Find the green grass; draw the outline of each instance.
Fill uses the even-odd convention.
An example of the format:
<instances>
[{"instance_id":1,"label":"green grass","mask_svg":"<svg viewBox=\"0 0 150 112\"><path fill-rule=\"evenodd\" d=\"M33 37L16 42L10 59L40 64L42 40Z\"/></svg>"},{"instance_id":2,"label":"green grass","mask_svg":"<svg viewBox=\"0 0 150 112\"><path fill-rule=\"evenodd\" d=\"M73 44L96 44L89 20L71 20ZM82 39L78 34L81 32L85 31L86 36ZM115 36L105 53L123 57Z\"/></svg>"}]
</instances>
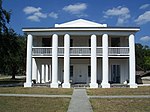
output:
<instances>
[{"instance_id":1,"label":"green grass","mask_svg":"<svg viewBox=\"0 0 150 112\"><path fill-rule=\"evenodd\" d=\"M148 87L144 87L132 88L105 88L91 89L87 89L87 94L90 95L100 95L98 96L103 95L150 95L150 86L146 86Z\"/></svg>"},{"instance_id":2,"label":"green grass","mask_svg":"<svg viewBox=\"0 0 150 112\"><path fill-rule=\"evenodd\" d=\"M70 98L44 98L22 97L0 97L0 111L3 112L66 112L68 108L70 100Z\"/></svg>"},{"instance_id":3,"label":"green grass","mask_svg":"<svg viewBox=\"0 0 150 112\"><path fill-rule=\"evenodd\" d=\"M140 99L124 99L118 98L120 99L115 98L117 99L90 99L91 104L94 112L150 112L150 99L138 98Z\"/></svg>"},{"instance_id":4,"label":"green grass","mask_svg":"<svg viewBox=\"0 0 150 112\"><path fill-rule=\"evenodd\" d=\"M59 88L54 89L56 88L42 87L33 87L29 88L19 87L0 87L0 93L4 94L8 93L6 94L39 94L54 95L72 95L73 89L69 89Z\"/></svg>"}]
</instances>

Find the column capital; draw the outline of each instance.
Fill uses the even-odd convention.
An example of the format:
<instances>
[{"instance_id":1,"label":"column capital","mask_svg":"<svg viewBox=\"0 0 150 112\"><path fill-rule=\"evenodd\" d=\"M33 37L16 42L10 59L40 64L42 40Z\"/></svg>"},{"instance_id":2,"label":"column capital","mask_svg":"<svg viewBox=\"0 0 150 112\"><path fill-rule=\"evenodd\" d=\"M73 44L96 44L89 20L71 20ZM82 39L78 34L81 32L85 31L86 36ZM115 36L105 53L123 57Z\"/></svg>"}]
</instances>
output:
<instances>
[{"instance_id":1,"label":"column capital","mask_svg":"<svg viewBox=\"0 0 150 112\"><path fill-rule=\"evenodd\" d=\"M94 35L93 33L91 36L92 39L92 37L96 37L95 33Z\"/></svg>"},{"instance_id":2,"label":"column capital","mask_svg":"<svg viewBox=\"0 0 150 112\"><path fill-rule=\"evenodd\" d=\"M59 35L56 34L51 35L54 36L54 37Z\"/></svg>"},{"instance_id":3,"label":"column capital","mask_svg":"<svg viewBox=\"0 0 150 112\"><path fill-rule=\"evenodd\" d=\"M69 36L70 38L70 35L69 34L65 34L64 37Z\"/></svg>"},{"instance_id":4,"label":"column capital","mask_svg":"<svg viewBox=\"0 0 150 112\"><path fill-rule=\"evenodd\" d=\"M102 37L106 37L107 36L108 38L108 33L107 35L106 33L102 35Z\"/></svg>"}]
</instances>

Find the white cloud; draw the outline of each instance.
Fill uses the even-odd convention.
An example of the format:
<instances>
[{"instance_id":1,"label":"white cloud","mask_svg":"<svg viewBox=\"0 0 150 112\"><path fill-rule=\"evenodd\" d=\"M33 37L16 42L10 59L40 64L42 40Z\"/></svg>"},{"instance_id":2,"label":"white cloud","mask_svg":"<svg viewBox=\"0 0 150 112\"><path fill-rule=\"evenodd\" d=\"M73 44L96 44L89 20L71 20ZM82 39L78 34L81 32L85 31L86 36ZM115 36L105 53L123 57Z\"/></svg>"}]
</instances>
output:
<instances>
[{"instance_id":1,"label":"white cloud","mask_svg":"<svg viewBox=\"0 0 150 112\"><path fill-rule=\"evenodd\" d=\"M31 21L38 22L40 21L39 17L34 15L30 15L32 16L28 16L27 19Z\"/></svg>"},{"instance_id":2,"label":"white cloud","mask_svg":"<svg viewBox=\"0 0 150 112\"><path fill-rule=\"evenodd\" d=\"M42 12L37 12L32 15L39 17L40 18L47 18L47 14L41 13Z\"/></svg>"},{"instance_id":3,"label":"white cloud","mask_svg":"<svg viewBox=\"0 0 150 112\"><path fill-rule=\"evenodd\" d=\"M130 10L126 7L119 6L116 8L109 9L103 13L105 14L104 17L105 18L107 18L115 16L118 17L117 24L117 25L121 25L127 22L127 21L130 17Z\"/></svg>"},{"instance_id":4,"label":"white cloud","mask_svg":"<svg viewBox=\"0 0 150 112\"><path fill-rule=\"evenodd\" d=\"M139 9L145 9L150 6L150 4L146 4L142 5Z\"/></svg>"},{"instance_id":5,"label":"white cloud","mask_svg":"<svg viewBox=\"0 0 150 112\"><path fill-rule=\"evenodd\" d=\"M150 22L150 11L146 11L146 12L138 17L135 21L138 25L140 25L144 24L148 22Z\"/></svg>"},{"instance_id":6,"label":"white cloud","mask_svg":"<svg viewBox=\"0 0 150 112\"><path fill-rule=\"evenodd\" d=\"M28 6L26 7L22 10L26 13L24 14L31 14L37 12L38 12L42 9L40 7L36 8L31 6Z\"/></svg>"},{"instance_id":7,"label":"white cloud","mask_svg":"<svg viewBox=\"0 0 150 112\"><path fill-rule=\"evenodd\" d=\"M58 18L58 14L54 12L52 12L47 15L50 17L56 19Z\"/></svg>"},{"instance_id":8,"label":"white cloud","mask_svg":"<svg viewBox=\"0 0 150 112\"><path fill-rule=\"evenodd\" d=\"M150 36L143 36L145 37L141 37L140 40L146 42L150 41Z\"/></svg>"},{"instance_id":9,"label":"white cloud","mask_svg":"<svg viewBox=\"0 0 150 112\"><path fill-rule=\"evenodd\" d=\"M28 15L27 19L31 21L38 22L43 18L45 18L50 17L55 19L58 18L58 14L53 12L49 13L50 14L46 13L42 13L41 10L42 12L42 8L38 7L38 8L30 6L28 6L23 9L24 13Z\"/></svg>"},{"instance_id":10,"label":"white cloud","mask_svg":"<svg viewBox=\"0 0 150 112\"><path fill-rule=\"evenodd\" d=\"M85 3L76 3L78 4L69 5L64 7L63 10L72 14L74 14L78 16L88 16L85 14L83 14L83 11L87 9L87 4Z\"/></svg>"},{"instance_id":11,"label":"white cloud","mask_svg":"<svg viewBox=\"0 0 150 112\"><path fill-rule=\"evenodd\" d=\"M47 14L45 14L40 12L36 12L26 18L28 19L28 20L36 22L39 22L41 18L47 18Z\"/></svg>"}]
</instances>

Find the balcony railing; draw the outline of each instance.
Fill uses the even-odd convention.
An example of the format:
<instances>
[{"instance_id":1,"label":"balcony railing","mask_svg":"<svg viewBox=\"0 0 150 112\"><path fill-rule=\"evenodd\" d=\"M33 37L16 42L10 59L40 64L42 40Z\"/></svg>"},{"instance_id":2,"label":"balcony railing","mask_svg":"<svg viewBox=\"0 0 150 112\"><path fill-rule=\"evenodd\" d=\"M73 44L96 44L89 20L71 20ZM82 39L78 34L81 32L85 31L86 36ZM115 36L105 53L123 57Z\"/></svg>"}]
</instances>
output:
<instances>
[{"instance_id":1,"label":"balcony railing","mask_svg":"<svg viewBox=\"0 0 150 112\"><path fill-rule=\"evenodd\" d=\"M129 55L129 47L109 47L108 54L112 56L112 55L116 55L114 56L119 55Z\"/></svg>"},{"instance_id":2,"label":"balcony railing","mask_svg":"<svg viewBox=\"0 0 150 112\"><path fill-rule=\"evenodd\" d=\"M97 47L97 56L101 56L102 54L102 47Z\"/></svg>"},{"instance_id":3,"label":"balcony railing","mask_svg":"<svg viewBox=\"0 0 150 112\"><path fill-rule=\"evenodd\" d=\"M91 54L91 47L70 47L70 56L90 56ZM108 51L109 56L119 56L123 55L124 56L129 55L129 47L110 47L109 46ZM52 56L52 47L32 47L32 55L35 56ZM58 47L58 56L64 56L64 47ZM97 47L97 56L102 56L102 47Z\"/></svg>"},{"instance_id":4,"label":"balcony railing","mask_svg":"<svg viewBox=\"0 0 150 112\"><path fill-rule=\"evenodd\" d=\"M64 54L64 47L58 47L58 56L63 56Z\"/></svg>"},{"instance_id":5,"label":"balcony railing","mask_svg":"<svg viewBox=\"0 0 150 112\"><path fill-rule=\"evenodd\" d=\"M52 54L52 47L32 47L32 55L35 56L51 56Z\"/></svg>"},{"instance_id":6,"label":"balcony railing","mask_svg":"<svg viewBox=\"0 0 150 112\"><path fill-rule=\"evenodd\" d=\"M87 56L91 55L91 48L89 47L70 47L70 55L73 56Z\"/></svg>"}]
</instances>

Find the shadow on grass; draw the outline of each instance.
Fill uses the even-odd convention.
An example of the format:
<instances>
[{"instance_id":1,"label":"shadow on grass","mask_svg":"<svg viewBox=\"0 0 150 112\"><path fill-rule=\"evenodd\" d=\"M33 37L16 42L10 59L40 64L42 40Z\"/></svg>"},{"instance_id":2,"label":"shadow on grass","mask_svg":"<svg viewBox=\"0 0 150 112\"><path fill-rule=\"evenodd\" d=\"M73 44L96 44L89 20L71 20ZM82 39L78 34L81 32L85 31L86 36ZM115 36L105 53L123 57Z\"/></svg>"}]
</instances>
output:
<instances>
[{"instance_id":1,"label":"shadow on grass","mask_svg":"<svg viewBox=\"0 0 150 112\"><path fill-rule=\"evenodd\" d=\"M5 79L0 79L0 85L10 84L14 84L23 83L25 82L25 78L18 78L14 79L8 78L3 78Z\"/></svg>"}]
</instances>

